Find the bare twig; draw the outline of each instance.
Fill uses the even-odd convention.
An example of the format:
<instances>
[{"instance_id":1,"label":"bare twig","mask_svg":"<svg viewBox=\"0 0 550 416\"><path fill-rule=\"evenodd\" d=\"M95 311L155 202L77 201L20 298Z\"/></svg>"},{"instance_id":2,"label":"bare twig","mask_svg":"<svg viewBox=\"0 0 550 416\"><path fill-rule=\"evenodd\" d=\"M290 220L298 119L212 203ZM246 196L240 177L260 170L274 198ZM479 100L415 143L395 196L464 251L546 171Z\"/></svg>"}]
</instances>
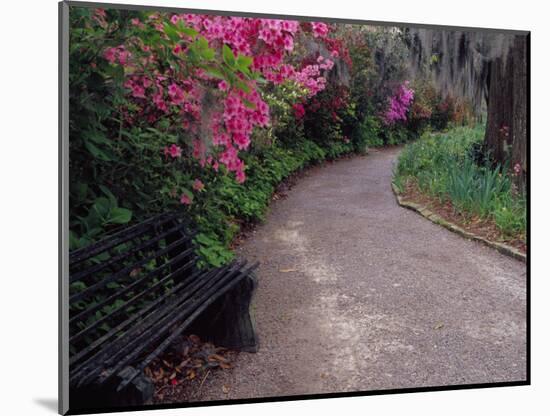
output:
<instances>
[{"instance_id":1,"label":"bare twig","mask_svg":"<svg viewBox=\"0 0 550 416\"><path fill-rule=\"evenodd\" d=\"M206 373L202 380L200 385L199 388L199 392L200 392L204 383L210 372L210 368Z\"/></svg>"}]
</instances>

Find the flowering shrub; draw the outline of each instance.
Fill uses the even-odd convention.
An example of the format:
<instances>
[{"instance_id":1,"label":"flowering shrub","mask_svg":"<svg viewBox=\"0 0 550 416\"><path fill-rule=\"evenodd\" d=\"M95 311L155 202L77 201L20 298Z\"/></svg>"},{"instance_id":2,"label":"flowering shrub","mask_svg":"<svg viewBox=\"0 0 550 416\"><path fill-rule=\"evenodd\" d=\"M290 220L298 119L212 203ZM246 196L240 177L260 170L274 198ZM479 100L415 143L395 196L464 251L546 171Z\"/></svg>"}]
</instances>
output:
<instances>
[{"instance_id":1,"label":"flowering shrub","mask_svg":"<svg viewBox=\"0 0 550 416\"><path fill-rule=\"evenodd\" d=\"M73 6L71 10L70 51L70 126L71 212L72 248L85 245L110 227L133 218L138 220L153 213L181 206L192 208L204 192L196 179L205 185L204 176L233 174L238 183L246 180L245 150L249 150L253 141L267 135L273 140L275 132L296 123L291 106L320 92L326 85L326 75L334 65L329 50L322 62L304 62L307 51L300 43L323 42L331 31L328 25L277 20L196 15L175 15L94 9ZM117 217L116 222L85 220L97 200L117 196L115 207L124 206L131 214ZM279 89L286 96L271 110L271 93Z\"/></svg>"},{"instance_id":2,"label":"flowering shrub","mask_svg":"<svg viewBox=\"0 0 550 416\"><path fill-rule=\"evenodd\" d=\"M384 120L387 125L392 125L399 121L407 121L407 112L408 112L414 97L414 91L409 86L409 82L407 80L399 86L396 92L389 100L389 105L383 117Z\"/></svg>"},{"instance_id":3,"label":"flowering shrub","mask_svg":"<svg viewBox=\"0 0 550 416\"><path fill-rule=\"evenodd\" d=\"M330 84L324 91L306 102L304 106L305 112L305 116L303 119L306 136L316 140L319 144L324 145L334 142L342 142L347 133L343 129L343 120L347 111L350 107L350 95L349 90L346 86L334 84Z\"/></svg>"},{"instance_id":4,"label":"flowering shrub","mask_svg":"<svg viewBox=\"0 0 550 416\"><path fill-rule=\"evenodd\" d=\"M290 80L304 87L310 98L324 89L326 82L323 73L332 69L333 62L328 58L316 65L308 65L298 68L284 60L293 50L301 27L298 21L185 14L172 15L153 13L141 18L132 19L133 30L123 44L105 49L103 55L110 63L123 66L126 79L124 85L128 91L129 102L124 106L125 120L130 126L143 120L151 126L168 117L171 123L181 126L181 131L193 144L191 154L203 165L215 168L221 164L230 172L234 172L238 183L245 180L245 165L238 152L249 148L254 127L267 127L270 123L269 107L261 96L260 83L267 81L277 85ZM330 30L326 24L311 22L312 37L324 39ZM213 111L204 111L203 104L206 100L213 107ZM189 203L187 195L183 203ZM110 24L105 22L108 31Z\"/></svg>"},{"instance_id":5,"label":"flowering shrub","mask_svg":"<svg viewBox=\"0 0 550 416\"><path fill-rule=\"evenodd\" d=\"M118 225L141 220L155 213L181 208L197 229L199 253L206 264L219 265L231 258L229 247L240 223L261 218L276 185L289 174L310 164L354 151L364 151L367 145L399 142L409 137L405 120L420 114L403 74L402 38L385 30L361 31L356 27L315 22L190 14L176 14L94 9L71 5L70 50L70 213L71 249L84 246ZM386 51L382 40L389 35L393 49ZM384 51L384 64L377 58Z\"/></svg>"}]
</instances>

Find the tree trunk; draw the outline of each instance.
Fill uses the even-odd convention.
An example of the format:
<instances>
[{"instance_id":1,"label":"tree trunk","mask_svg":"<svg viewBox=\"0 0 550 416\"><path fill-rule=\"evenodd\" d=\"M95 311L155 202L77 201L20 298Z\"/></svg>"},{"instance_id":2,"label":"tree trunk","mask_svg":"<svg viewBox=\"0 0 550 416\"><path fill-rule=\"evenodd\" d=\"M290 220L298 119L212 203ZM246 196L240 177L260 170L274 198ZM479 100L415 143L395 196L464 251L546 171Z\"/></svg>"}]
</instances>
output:
<instances>
[{"instance_id":1,"label":"tree trunk","mask_svg":"<svg viewBox=\"0 0 550 416\"><path fill-rule=\"evenodd\" d=\"M517 175L517 185L522 192L524 191L528 166L527 165L527 125L528 85L527 78L528 64L527 60L528 52L528 40L527 36L516 36L513 52L513 78L514 82L513 97L513 129L512 134L513 138L512 143L512 162L513 166L519 165L520 169Z\"/></svg>"},{"instance_id":2,"label":"tree trunk","mask_svg":"<svg viewBox=\"0 0 550 416\"><path fill-rule=\"evenodd\" d=\"M516 35L515 39L506 56L492 60L489 65L487 115L487 125L485 135L485 149L490 153L495 164L508 165L510 169L519 168L519 173L516 173L517 184L520 189L524 188L525 178L527 167L526 163L527 129L527 60L528 36Z\"/></svg>"}]
</instances>

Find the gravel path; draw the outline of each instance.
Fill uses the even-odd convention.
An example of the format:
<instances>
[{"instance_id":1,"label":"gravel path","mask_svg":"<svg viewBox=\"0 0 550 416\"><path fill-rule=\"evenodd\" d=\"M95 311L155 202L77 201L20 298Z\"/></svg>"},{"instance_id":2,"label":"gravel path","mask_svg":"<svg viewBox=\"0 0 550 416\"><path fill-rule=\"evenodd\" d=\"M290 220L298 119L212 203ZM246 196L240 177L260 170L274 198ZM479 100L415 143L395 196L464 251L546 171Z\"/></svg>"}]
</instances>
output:
<instances>
[{"instance_id":1,"label":"gravel path","mask_svg":"<svg viewBox=\"0 0 550 416\"><path fill-rule=\"evenodd\" d=\"M253 304L261 349L257 354L241 353L232 371L217 372L206 380L195 400L216 400L429 386L525 380L526 374L526 266L480 244L466 240L397 205L390 186L393 165L399 150L390 149L312 169L290 192L287 198L274 203L266 221L239 249L239 256L262 262L258 271L259 285Z\"/></svg>"}]
</instances>

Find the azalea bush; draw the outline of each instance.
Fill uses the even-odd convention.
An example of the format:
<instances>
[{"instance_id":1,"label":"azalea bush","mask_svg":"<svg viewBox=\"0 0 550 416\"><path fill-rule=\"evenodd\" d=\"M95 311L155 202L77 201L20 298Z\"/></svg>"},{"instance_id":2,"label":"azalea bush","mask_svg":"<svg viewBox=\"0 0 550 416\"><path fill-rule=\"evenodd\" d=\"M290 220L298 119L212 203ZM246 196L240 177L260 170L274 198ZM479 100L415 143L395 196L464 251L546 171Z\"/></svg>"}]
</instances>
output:
<instances>
[{"instance_id":1,"label":"azalea bush","mask_svg":"<svg viewBox=\"0 0 550 416\"><path fill-rule=\"evenodd\" d=\"M338 49L327 49L330 27L323 23L181 14L182 15L95 9L72 7L71 11L70 68L70 92L71 248L83 247L109 229L154 213L191 205L205 189L206 179L217 175L231 178L236 184L245 182L247 169L242 152L250 151L252 140L262 141L262 137L274 138L285 129L294 136L294 104L322 92L326 84L325 74L331 70ZM313 58L302 50L299 57L292 54L305 39L323 43L325 57L316 52ZM268 102L275 104L273 118Z\"/></svg>"},{"instance_id":2,"label":"azalea bush","mask_svg":"<svg viewBox=\"0 0 550 416\"><path fill-rule=\"evenodd\" d=\"M337 149L341 149L342 153L351 151L353 147L350 141L349 133L346 129L345 121L348 116L353 116L354 106L350 99L349 89L341 85L331 85L307 102L302 111L301 116L307 137L317 142L321 146L330 147L336 143L340 146L332 146L332 157L336 157L339 153Z\"/></svg>"},{"instance_id":3,"label":"azalea bush","mask_svg":"<svg viewBox=\"0 0 550 416\"><path fill-rule=\"evenodd\" d=\"M406 53L403 35L381 28L368 32L352 25L330 25L326 23L240 17L92 9L72 6L70 10L70 219L70 249L83 247L124 224L139 221L157 213L178 210L196 227L198 252L204 265L220 265L232 258L231 243L242 224L261 220L276 186L289 175L314 163L355 152L365 152L369 146L399 143L413 136L411 120L416 116L413 86L406 83Z\"/></svg>"},{"instance_id":4,"label":"azalea bush","mask_svg":"<svg viewBox=\"0 0 550 416\"><path fill-rule=\"evenodd\" d=\"M384 122L389 126L393 125L399 122L403 122L407 120L407 114L413 101L414 95L414 91L409 86L409 81L404 82L398 86L394 94L389 99L387 108L383 115Z\"/></svg>"}]
</instances>

